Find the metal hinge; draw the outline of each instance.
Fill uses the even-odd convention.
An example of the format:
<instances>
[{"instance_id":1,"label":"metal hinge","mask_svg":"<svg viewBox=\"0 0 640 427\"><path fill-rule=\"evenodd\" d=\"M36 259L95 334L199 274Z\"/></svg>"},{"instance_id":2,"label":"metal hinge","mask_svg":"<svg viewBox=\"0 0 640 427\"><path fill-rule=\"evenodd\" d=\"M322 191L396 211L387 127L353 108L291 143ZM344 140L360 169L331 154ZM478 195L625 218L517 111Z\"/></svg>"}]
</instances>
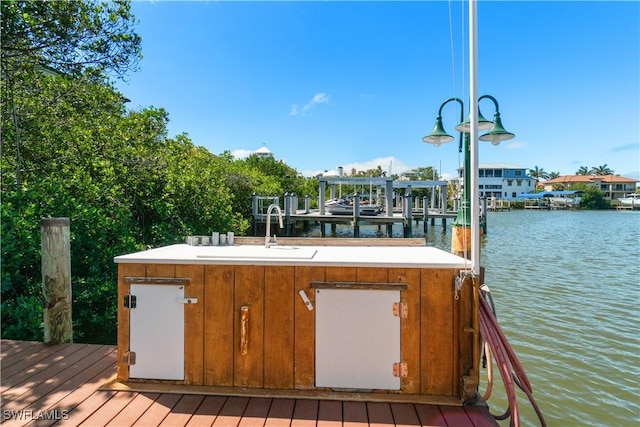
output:
<instances>
[{"instance_id":1,"label":"metal hinge","mask_svg":"<svg viewBox=\"0 0 640 427\"><path fill-rule=\"evenodd\" d=\"M403 377L403 378L408 376L408 370L407 363L394 363L393 366L393 376L396 377Z\"/></svg>"},{"instance_id":2,"label":"metal hinge","mask_svg":"<svg viewBox=\"0 0 640 427\"><path fill-rule=\"evenodd\" d=\"M408 318L408 306L406 302L397 302L393 304L393 313L394 317Z\"/></svg>"},{"instance_id":3,"label":"metal hinge","mask_svg":"<svg viewBox=\"0 0 640 427\"><path fill-rule=\"evenodd\" d=\"M135 295L125 295L124 298L124 308L131 309L135 309L137 304L137 299Z\"/></svg>"},{"instance_id":4,"label":"metal hinge","mask_svg":"<svg viewBox=\"0 0 640 427\"><path fill-rule=\"evenodd\" d=\"M135 365L136 361L136 353L131 351L127 351L124 355L124 364L128 366Z\"/></svg>"}]
</instances>

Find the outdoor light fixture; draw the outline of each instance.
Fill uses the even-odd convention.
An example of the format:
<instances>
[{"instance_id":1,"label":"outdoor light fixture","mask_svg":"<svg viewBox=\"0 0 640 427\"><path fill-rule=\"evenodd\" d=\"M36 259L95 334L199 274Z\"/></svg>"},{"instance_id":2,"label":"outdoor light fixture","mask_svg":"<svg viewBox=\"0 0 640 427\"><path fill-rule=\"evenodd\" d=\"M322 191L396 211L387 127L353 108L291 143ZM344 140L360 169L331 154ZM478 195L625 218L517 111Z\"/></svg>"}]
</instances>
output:
<instances>
[{"instance_id":1,"label":"outdoor light fixture","mask_svg":"<svg viewBox=\"0 0 640 427\"><path fill-rule=\"evenodd\" d=\"M493 97L489 95L484 95L478 98L478 102L483 99L489 99L493 101L496 109L493 122L483 117L478 108L478 131L490 130L487 133L480 136L479 140L491 142L494 145L499 145L501 141L509 140L515 137L515 134L506 131L502 124L497 100ZM449 98L441 105L436 119L436 123L431 133L421 139L423 142L432 144L436 146L453 141L455 139L445 131L442 122L442 109L449 101L457 101L461 106L461 120L464 116L464 103L458 98ZM468 134L470 131L470 117L463 121L463 119L455 128L461 135L461 142L460 147L462 150L462 134Z\"/></svg>"},{"instance_id":2,"label":"outdoor light fixture","mask_svg":"<svg viewBox=\"0 0 640 427\"><path fill-rule=\"evenodd\" d=\"M447 143L453 141L454 137L446 133L443 127L442 120L442 115L437 115L436 123L431 133L423 138L422 140L427 143L430 143L437 147L443 143Z\"/></svg>"},{"instance_id":3,"label":"outdoor light fixture","mask_svg":"<svg viewBox=\"0 0 640 427\"><path fill-rule=\"evenodd\" d=\"M455 221L453 227L463 227L470 231L471 225L471 155L470 150L471 116L464 121L464 104L461 99L453 97L444 101L439 108L435 126L430 134L422 138L423 142L432 144L436 146L453 141L454 137L448 134L444 129L442 122L442 111L445 105L451 101L455 101L459 103L461 108L460 122L456 127L460 137L459 150L464 150L464 182L462 202ZM501 121L498 102L493 96L488 95L484 95L478 98L478 103L484 99L490 99L494 104L495 108L494 121L492 122L483 117L478 107L477 116L477 131L483 131L487 130L489 131L478 137L479 140L491 142L494 145L498 145L502 141L513 139L515 135L505 130ZM453 241L455 237L452 237L452 251L454 251L454 246L459 246L459 244L454 245Z\"/></svg>"},{"instance_id":4,"label":"outdoor light fixture","mask_svg":"<svg viewBox=\"0 0 640 427\"><path fill-rule=\"evenodd\" d=\"M493 123L482 116L479 107L478 109L478 130L481 131L489 129L492 127ZM465 121L457 125L455 129L460 132L467 133L471 132L470 117L469 115Z\"/></svg>"},{"instance_id":5,"label":"outdoor light fixture","mask_svg":"<svg viewBox=\"0 0 640 427\"><path fill-rule=\"evenodd\" d=\"M479 139L483 141L489 141L495 146L499 145L501 141L509 140L515 137L515 134L509 132L505 130L501 121L500 114L497 110L494 116L493 127L486 133L480 136Z\"/></svg>"}]
</instances>

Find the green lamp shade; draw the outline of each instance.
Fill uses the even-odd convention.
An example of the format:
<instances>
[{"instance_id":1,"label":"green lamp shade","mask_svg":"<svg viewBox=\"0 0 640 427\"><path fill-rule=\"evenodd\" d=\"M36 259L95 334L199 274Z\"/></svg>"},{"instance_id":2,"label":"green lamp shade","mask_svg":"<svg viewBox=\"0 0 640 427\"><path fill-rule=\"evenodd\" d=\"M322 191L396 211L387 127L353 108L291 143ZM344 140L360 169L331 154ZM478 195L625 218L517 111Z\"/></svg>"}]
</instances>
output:
<instances>
[{"instance_id":1,"label":"green lamp shade","mask_svg":"<svg viewBox=\"0 0 640 427\"><path fill-rule=\"evenodd\" d=\"M482 131L492 128L493 123L482 116L479 108L478 111L478 130ZM470 115L464 122L457 125L456 128L457 131L465 133L470 133L471 129L470 120Z\"/></svg>"},{"instance_id":2,"label":"green lamp shade","mask_svg":"<svg viewBox=\"0 0 640 427\"><path fill-rule=\"evenodd\" d=\"M501 122L500 113L496 112L494 116L494 122L493 126L490 131L486 133L479 137L480 140L485 141L490 141L494 145L499 145L501 141L509 140L514 138L516 135L505 130Z\"/></svg>"},{"instance_id":3,"label":"green lamp shade","mask_svg":"<svg viewBox=\"0 0 640 427\"><path fill-rule=\"evenodd\" d=\"M446 133L443 127L442 122L442 118L439 114L437 117L435 126L430 134L422 138L423 142L432 144L437 147L443 143L447 143L453 141L454 137Z\"/></svg>"}]
</instances>

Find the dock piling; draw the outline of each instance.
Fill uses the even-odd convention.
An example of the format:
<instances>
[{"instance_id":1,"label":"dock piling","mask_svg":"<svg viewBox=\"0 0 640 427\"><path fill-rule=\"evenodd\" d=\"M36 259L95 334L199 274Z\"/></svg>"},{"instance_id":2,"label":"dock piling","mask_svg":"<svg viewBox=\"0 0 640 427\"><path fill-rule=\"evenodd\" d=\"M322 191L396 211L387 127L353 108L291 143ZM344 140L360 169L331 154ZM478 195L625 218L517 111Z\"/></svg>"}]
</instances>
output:
<instances>
[{"instance_id":1,"label":"dock piling","mask_svg":"<svg viewBox=\"0 0 640 427\"><path fill-rule=\"evenodd\" d=\"M42 256L41 266L42 270L42 286L44 298L44 344L51 345L73 342L72 315L71 267L70 244L70 218L42 218L41 222Z\"/></svg>"}]
</instances>

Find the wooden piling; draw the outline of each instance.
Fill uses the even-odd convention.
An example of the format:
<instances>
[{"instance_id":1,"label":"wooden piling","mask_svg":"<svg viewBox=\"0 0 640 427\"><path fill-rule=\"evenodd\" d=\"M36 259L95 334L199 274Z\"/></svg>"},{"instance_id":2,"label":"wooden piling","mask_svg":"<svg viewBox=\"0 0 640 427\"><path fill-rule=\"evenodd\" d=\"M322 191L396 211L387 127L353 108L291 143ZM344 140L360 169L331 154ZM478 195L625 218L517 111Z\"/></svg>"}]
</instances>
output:
<instances>
[{"instance_id":1,"label":"wooden piling","mask_svg":"<svg viewBox=\"0 0 640 427\"><path fill-rule=\"evenodd\" d=\"M44 343L52 345L56 344L69 343L73 342L72 317L71 267L70 252L70 218L43 218L41 222L42 244L42 284L44 299Z\"/></svg>"}]
</instances>

